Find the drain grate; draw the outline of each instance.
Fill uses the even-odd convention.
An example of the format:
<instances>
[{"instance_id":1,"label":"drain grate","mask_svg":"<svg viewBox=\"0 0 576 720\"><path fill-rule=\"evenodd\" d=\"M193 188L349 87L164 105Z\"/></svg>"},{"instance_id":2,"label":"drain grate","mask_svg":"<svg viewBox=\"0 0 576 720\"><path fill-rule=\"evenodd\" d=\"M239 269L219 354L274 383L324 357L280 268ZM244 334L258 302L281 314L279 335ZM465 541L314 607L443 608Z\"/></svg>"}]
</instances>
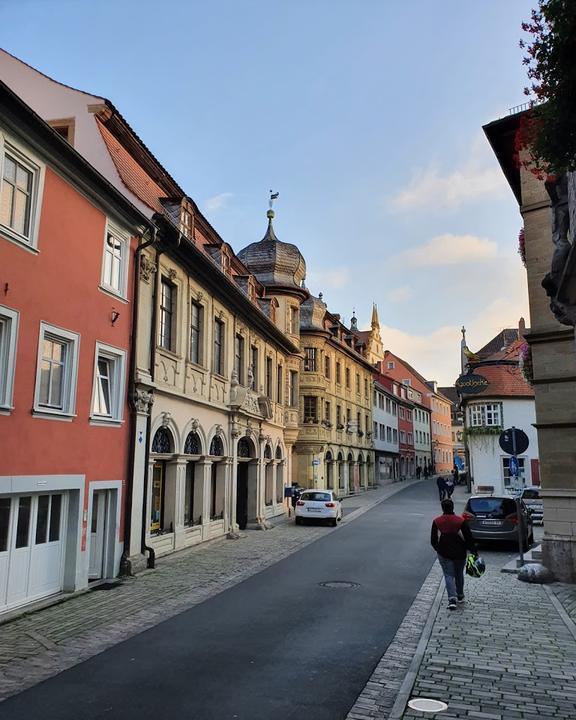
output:
<instances>
[{"instance_id":1,"label":"drain grate","mask_svg":"<svg viewBox=\"0 0 576 720\"><path fill-rule=\"evenodd\" d=\"M91 591L109 591L120 587L123 584L120 582L108 582L106 583L102 583L95 586L91 588Z\"/></svg>"},{"instance_id":2,"label":"drain grate","mask_svg":"<svg viewBox=\"0 0 576 720\"><path fill-rule=\"evenodd\" d=\"M347 581L326 581L318 584L321 586L330 589L354 589L360 586L358 583Z\"/></svg>"}]
</instances>

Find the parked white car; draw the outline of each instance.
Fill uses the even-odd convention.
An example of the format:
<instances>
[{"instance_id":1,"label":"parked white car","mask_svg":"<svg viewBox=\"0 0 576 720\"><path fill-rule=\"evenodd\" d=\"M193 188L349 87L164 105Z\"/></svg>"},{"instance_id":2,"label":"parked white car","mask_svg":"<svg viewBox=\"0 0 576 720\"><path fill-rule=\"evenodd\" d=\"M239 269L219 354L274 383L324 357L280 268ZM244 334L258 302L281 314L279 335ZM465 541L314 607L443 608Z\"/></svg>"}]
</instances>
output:
<instances>
[{"instance_id":1,"label":"parked white car","mask_svg":"<svg viewBox=\"0 0 576 720\"><path fill-rule=\"evenodd\" d=\"M295 511L295 520L296 524L301 524L307 520L319 520L328 521L332 526L336 526L338 522L342 519L342 508L337 496L332 490L305 490L301 494L296 504Z\"/></svg>"}]
</instances>

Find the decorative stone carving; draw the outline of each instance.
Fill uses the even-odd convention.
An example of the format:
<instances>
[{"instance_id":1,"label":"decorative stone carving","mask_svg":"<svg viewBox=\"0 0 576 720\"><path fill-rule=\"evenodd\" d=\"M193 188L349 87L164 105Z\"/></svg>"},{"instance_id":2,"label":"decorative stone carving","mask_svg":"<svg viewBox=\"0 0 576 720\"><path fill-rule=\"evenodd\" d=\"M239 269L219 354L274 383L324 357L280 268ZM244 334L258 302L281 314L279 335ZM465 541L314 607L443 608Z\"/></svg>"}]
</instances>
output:
<instances>
[{"instance_id":1,"label":"decorative stone carving","mask_svg":"<svg viewBox=\"0 0 576 720\"><path fill-rule=\"evenodd\" d=\"M165 428L169 426L171 418L171 414L168 412L164 412L163 411L162 416L161 426Z\"/></svg>"},{"instance_id":2,"label":"decorative stone carving","mask_svg":"<svg viewBox=\"0 0 576 720\"><path fill-rule=\"evenodd\" d=\"M223 434L223 430L222 425L218 424L217 424L215 428L215 435L217 435L219 436Z\"/></svg>"},{"instance_id":3,"label":"decorative stone carving","mask_svg":"<svg viewBox=\"0 0 576 720\"><path fill-rule=\"evenodd\" d=\"M168 276L171 281L173 281L175 280L177 276L177 271L174 269L172 268L168 270Z\"/></svg>"},{"instance_id":4,"label":"decorative stone carving","mask_svg":"<svg viewBox=\"0 0 576 720\"><path fill-rule=\"evenodd\" d=\"M552 226L552 239L554 247L550 271L543 279L542 285L550 299L550 309L558 321L565 325L576 326L576 247L575 243L576 231L576 172L569 172L554 180L544 183L551 200Z\"/></svg>"},{"instance_id":5,"label":"decorative stone carving","mask_svg":"<svg viewBox=\"0 0 576 720\"><path fill-rule=\"evenodd\" d=\"M235 421L231 423L231 432L230 430L231 437L235 439L239 437L240 433L240 428L239 424Z\"/></svg>"},{"instance_id":6,"label":"decorative stone carving","mask_svg":"<svg viewBox=\"0 0 576 720\"><path fill-rule=\"evenodd\" d=\"M139 271L140 279L149 285L152 275L157 272L157 266L147 255L143 254L140 257L140 267Z\"/></svg>"},{"instance_id":7,"label":"decorative stone carving","mask_svg":"<svg viewBox=\"0 0 576 720\"><path fill-rule=\"evenodd\" d=\"M139 413L149 414L154 401L154 395L152 391L141 389L135 389L132 394L131 398L134 409Z\"/></svg>"},{"instance_id":8,"label":"decorative stone carving","mask_svg":"<svg viewBox=\"0 0 576 720\"><path fill-rule=\"evenodd\" d=\"M191 426L192 430L196 432L198 429L200 424L198 420L199 419L192 419L191 424Z\"/></svg>"}]
</instances>

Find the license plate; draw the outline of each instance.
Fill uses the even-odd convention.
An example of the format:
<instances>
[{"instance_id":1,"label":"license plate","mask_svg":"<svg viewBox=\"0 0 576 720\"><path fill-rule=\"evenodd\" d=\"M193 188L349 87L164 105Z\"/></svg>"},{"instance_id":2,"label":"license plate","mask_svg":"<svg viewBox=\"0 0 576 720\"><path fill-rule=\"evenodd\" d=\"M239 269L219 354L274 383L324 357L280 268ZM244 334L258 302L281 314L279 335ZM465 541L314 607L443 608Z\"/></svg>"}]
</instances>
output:
<instances>
[{"instance_id":1,"label":"license plate","mask_svg":"<svg viewBox=\"0 0 576 720\"><path fill-rule=\"evenodd\" d=\"M503 524L503 520L483 520L481 521L482 525L493 526L500 526Z\"/></svg>"},{"instance_id":2,"label":"license plate","mask_svg":"<svg viewBox=\"0 0 576 720\"><path fill-rule=\"evenodd\" d=\"M307 508L308 512L312 512L314 513L321 512L321 509L317 508Z\"/></svg>"}]
</instances>

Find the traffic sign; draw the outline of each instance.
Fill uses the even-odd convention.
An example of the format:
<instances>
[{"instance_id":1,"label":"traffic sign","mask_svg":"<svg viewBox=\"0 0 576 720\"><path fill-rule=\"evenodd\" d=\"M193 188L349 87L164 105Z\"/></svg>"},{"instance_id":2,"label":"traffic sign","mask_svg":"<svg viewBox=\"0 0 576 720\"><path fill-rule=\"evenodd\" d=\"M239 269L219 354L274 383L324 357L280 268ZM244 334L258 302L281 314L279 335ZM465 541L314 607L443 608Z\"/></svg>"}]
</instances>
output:
<instances>
[{"instance_id":1,"label":"traffic sign","mask_svg":"<svg viewBox=\"0 0 576 720\"><path fill-rule=\"evenodd\" d=\"M510 455L516 455L524 453L528 449L529 443L529 438L523 430L513 427L512 428L505 430L500 434L499 441L499 445L503 451Z\"/></svg>"}]
</instances>

